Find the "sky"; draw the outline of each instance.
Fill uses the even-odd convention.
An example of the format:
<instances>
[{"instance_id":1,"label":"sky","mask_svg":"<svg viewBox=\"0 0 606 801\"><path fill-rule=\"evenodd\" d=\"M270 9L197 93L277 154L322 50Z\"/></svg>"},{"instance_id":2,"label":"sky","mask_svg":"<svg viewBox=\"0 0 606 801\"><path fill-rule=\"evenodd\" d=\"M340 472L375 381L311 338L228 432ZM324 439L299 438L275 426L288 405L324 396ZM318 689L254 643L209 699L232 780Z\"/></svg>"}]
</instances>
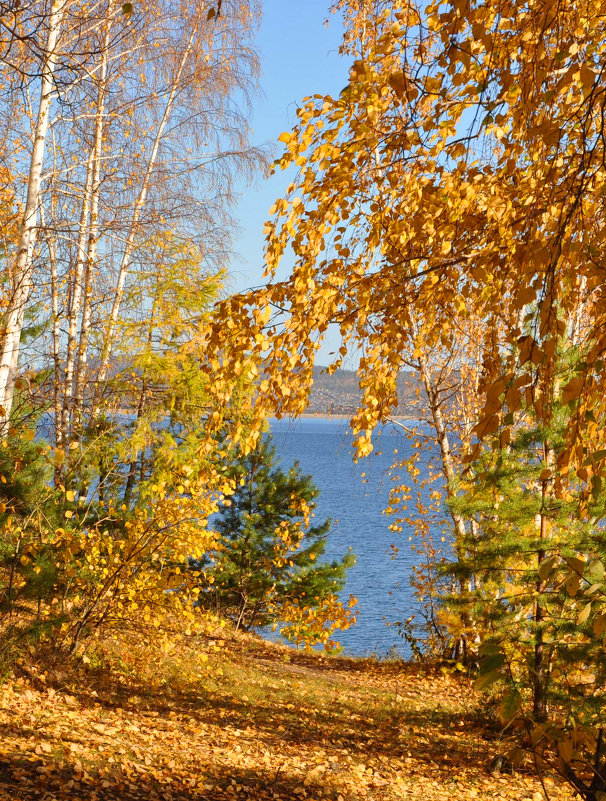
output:
<instances>
[{"instance_id":1,"label":"sky","mask_svg":"<svg viewBox=\"0 0 606 801\"><path fill-rule=\"evenodd\" d=\"M281 152L283 145L277 141L278 136L295 125L297 107L306 96L313 94L339 94L347 82L349 62L338 55L342 29L339 16L329 14L329 0L263 0L263 18L256 42L261 61L261 84L264 95L254 101L252 140L254 144L275 143L275 156ZM267 179L260 178L251 186L242 188L240 201L234 211L241 230L234 241L236 256L231 271L229 285L232 290L239 291L262 283L263 259L263 225L275 200L284 195L293 174L279 173ZM320 349L317 364L328 364L330 352L338 348L341 342L335 332L330 332L325 345ZM286 264L282 278L288 271ZM328 27L323 23L329 18Z\"/></svg>"}]
</instances>

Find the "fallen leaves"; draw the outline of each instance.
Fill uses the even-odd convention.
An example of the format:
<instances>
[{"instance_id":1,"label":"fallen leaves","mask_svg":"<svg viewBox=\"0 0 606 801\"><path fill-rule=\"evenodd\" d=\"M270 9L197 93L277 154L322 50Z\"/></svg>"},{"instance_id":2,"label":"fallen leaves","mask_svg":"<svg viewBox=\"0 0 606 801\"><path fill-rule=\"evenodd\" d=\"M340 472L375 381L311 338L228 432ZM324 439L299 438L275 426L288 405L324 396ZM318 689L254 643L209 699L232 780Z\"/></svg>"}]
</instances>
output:
<instances>
[{"instance_id":1,"label":"fallen leaves","mask_svg":"<svg viewBox=\"0 0 606 801\"><path fill-rule=\"evenodd\" d=\"M168 657L138 643L128 645L134 661L151 666L149 676L120 675L116 668L121 662L119 649L112 653L114 661L95 674L88 666L57 677L49 668L42 683L22 677L0 688L0 798L14 798L18 786L20 800L76 798L97 801L105 799L188 801L275 801L297 799L304 801L384 801L479 798L488 800L529 801L539 792L537 780L530 775L490 776L485 768L494 750L474 711L474 698L465 680L421 667L304 655L242 636L229 642L208 660L204 674L198 670L201 653L209 653L208 644L183 638ZM553 801L569 798L565 791L550 784Z\"/></svg>"}]
</instances>

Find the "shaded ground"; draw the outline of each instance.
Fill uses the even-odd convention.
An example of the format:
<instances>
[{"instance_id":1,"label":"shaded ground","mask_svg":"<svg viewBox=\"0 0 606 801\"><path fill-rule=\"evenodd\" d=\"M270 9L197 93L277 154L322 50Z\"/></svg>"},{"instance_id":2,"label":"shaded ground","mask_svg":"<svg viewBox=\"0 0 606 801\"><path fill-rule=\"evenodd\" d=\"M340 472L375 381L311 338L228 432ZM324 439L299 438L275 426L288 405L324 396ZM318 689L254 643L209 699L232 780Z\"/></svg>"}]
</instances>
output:
<instances>
[{"instance_id":1,"label":"shaded ground","mask_svg":"<svg viewBox=\"0 0 606 801\"><path fill-rule=\"evenodd\" d=\"M0 798L19 801L63 799L117 799L182 801L256 799L328 799L332 801L385 801L395 799L501 799L512 801L543 798L539 781L530 775L492 776L487 769L496 748L494 734L484 729L468 682L448 674L406 665L300 655L281 647L249 639L227 641L174 636L157 643L106 644L96 650L87 666L69 669L50 658L25 665L0 691ZM545 786L554 800L571 798L548 778Z\"/></svg>"}]
</instances>

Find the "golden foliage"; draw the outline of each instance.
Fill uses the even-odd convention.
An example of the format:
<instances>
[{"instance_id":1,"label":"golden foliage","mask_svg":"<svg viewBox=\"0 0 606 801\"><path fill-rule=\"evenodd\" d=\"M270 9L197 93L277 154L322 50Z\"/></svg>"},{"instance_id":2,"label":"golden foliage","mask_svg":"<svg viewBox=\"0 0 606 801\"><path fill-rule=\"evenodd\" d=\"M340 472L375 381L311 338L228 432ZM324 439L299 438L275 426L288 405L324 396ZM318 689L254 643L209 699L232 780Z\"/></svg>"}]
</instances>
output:
<instances>
[{"instance_id":1,"label":"golden foliage","mask_svg":"<svg viewBox=\"0 0 606 801\"><path fill-rule=\"evenodd\" d=\"M263 374L256 408L292 415L303 411L312 377L311 362L330 323L338 324L344 343L336 365L348 348L363 350L359 371L364 398L352 421L360 455L370 452L370 432L394 405L394 379L412 345L411 314L421 314L420 338L425 352L448 346L470 315L506 332L496 360L491 342L483 343L486 403L475 434L483 437L508 427L499 414L505 389L510 412L530 405L540 421L548 419L556 343L564 336L588 341L586 370L565 389L576 412L558 468L564 473L570 460L587 464L588 475L603 468L592 457L602 446L604 346L603 263L604 124L605 82L602 65L606 41L603 4L531 4L522 11L513 3L435 3L424 12L412 1L351 3L339 2L349 24L343 49L352 59L349 82L338 97L311 96L302 104L296 129L279 137L286 147L277 168L300 168L286 196L275 203L266 227L268 276L271 280L289 247L296 257L291 277L259 290L228 299L219 308L209 350L225 354L217 375L222 392L229 392L231 366ZM509 385L516 358L518 365L515 388Z\"/></svg>"}]
</instances>

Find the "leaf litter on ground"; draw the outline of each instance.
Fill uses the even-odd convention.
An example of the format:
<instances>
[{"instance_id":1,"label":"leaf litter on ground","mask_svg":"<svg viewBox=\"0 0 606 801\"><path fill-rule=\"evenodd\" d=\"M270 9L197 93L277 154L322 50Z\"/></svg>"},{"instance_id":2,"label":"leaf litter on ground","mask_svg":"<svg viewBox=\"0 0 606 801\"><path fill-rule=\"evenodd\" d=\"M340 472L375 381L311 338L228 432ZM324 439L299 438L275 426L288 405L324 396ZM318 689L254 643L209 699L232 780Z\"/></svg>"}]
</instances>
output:
<instances>
[{"instance_id":1,"label":"leaf litter on ground","mask_svg":"<svg viewBox=\"0 0 606 801\"><path fill-rule=\"evenodd\" d=\"M478 699L466 677L419 665L306 654L247 635L189 635L174 631L163 647L139 634L98 644L79 664L40 653L21 663L0 690L0 798L23 801L64 799L153 801L244 800L356 801L437 800L538 801L545 797L539 780L528 767L512 775L490 774L489 765L498 748L494 733L478 712ZM568 790L548 776L543 783L552 801L572 798Z\"/></svg>"}]
</instances>

